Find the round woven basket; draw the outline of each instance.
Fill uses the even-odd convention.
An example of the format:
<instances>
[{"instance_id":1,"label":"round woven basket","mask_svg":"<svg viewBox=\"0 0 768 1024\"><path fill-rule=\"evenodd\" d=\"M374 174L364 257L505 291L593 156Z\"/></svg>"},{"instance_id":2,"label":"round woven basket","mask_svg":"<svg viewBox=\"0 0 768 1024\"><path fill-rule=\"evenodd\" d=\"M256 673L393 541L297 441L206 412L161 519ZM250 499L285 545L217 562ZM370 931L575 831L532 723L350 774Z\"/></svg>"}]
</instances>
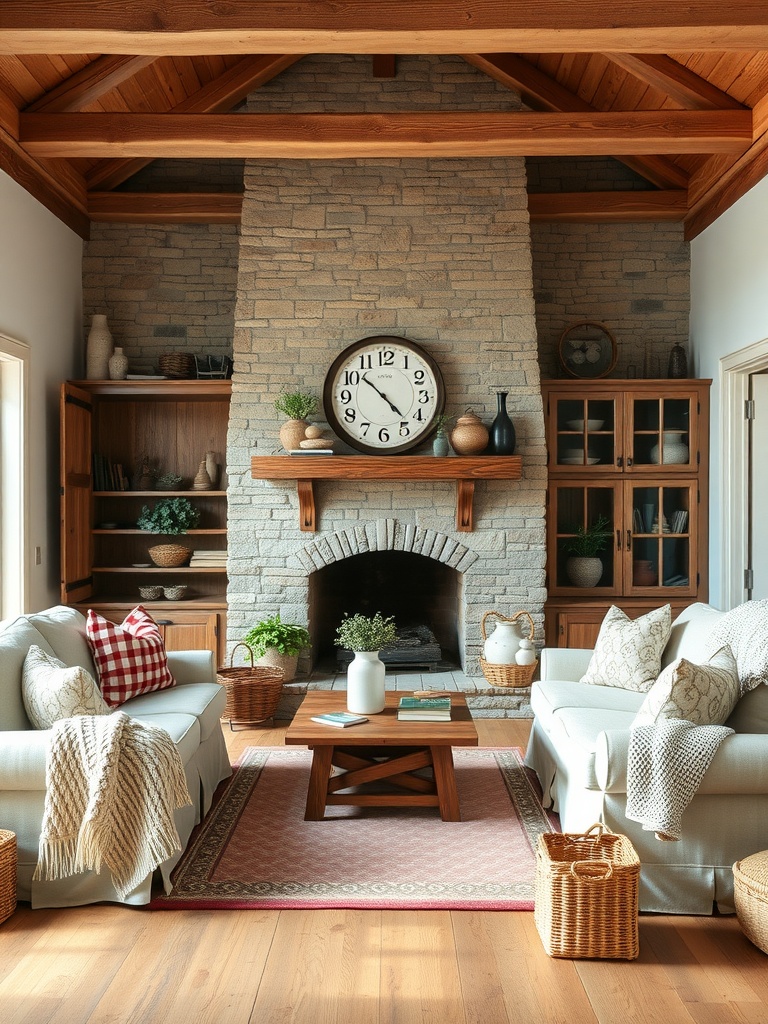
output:
<instances>
[{"instance_id":1,"label":"round woven basket","mask_svg":"<svg viewBox=\"0 0 768 1024\"><path fill-rule=\"evenodd\" d=\"M182 379L188 379L196 376L196 367L194 355L190 353L168 353L160 356L158 360L158 367L161 374L167 377Z\"/></svg>"},{"instance_id":2,"label":"round woven basket","mask_svg":"<svg viewBox=\"0 0 768 1024\"><path fill-rule=\"evenodd\" d=\"M530 686L538 664L538 659L531 665L505 664L497 664L488 662L480 656L480 663L483 674L490 685L495 687L526 688ZM531 615L526 611L520 611L509 617L504 616L497 612L486 612L481 622L481 629L484 642L486 638L486 632L485 621L490 616L495 616L505 621L513 622L520 618L527 619L529 630L528 640L534 641L535 629Z\"/></svg>"},{"instance_id":3,"label":"round woven basket","mask_svg":"<svg viewBox=\"0 0 768 1024\"><path fill-rule=\"evenodd\" d=\"M230 667L217 669L217 679L226 689L226 703L223 717L229 720L231 729L235 724L244 725L258 724L273 718L278 706L283 686L283 669L254 665L255 657L250 645L238 642L232 650L230 658ZM235 652L240 647L244 647L250 652L252 666L232 667Z\"/></svg>"},{"instance_id":4,"label":"round woven basket","mask_svg":"<svg viewBox=\"0 0 768 1024\"><path fill-rule=\"evenodd\" d=\"M17 903L17 841L15 832L0 829L0 924L14 913Z\"/></svg>"},{"instance_id":5,"label":"round woven basket","mask_svg":"<svg viewBox=\"0 0 768 1024\"><path fill-rule=\"evenodd\" d=\"M173 544L162 544L153 546L148 549L148 553L153 562L159 567L168 568L173 568L182 566L186 564L191 556L191 550L183 545Z\"/></svg>"},{"instance_id":6,"label":"round woven basket","mask_svg":"<svg viewBox=\"0 0 768 1024\"><path fill-rule=\"evenodd\" d=\"M733 864L734 886L734 901L738 919L745 936L763 952L768 953L768 851L763 851L749 856Z\"/></svg>"}]
</instances>

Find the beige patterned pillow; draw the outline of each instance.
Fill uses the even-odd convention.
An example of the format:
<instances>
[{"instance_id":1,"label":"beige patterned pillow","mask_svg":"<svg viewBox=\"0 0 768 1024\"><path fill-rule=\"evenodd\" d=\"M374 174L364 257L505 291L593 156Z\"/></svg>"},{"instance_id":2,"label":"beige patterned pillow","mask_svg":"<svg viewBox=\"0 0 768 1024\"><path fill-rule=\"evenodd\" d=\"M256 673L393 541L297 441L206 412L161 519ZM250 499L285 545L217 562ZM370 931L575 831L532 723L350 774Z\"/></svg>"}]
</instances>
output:
<instances>
[{"instance_id":1,"label":"beige patterned pillow","mask_svg":"<svg viewBox=\"0 0 768 1024\"><path fill-rule=\"evenodd\" d=\"M736 662L729 647L724 646L712 656L705 665L696 665L684 658L678 659L665 668L644 699L632 726L653 724L660 719L683 719L698 725L723 725L729 717L739 699L739 683Z\"/></svg>"},{"instance_id":2,"label":"beige patterned pillow","mask_svg":"<svg viewBox=\"0 0 768 1024\"><path fill-rule=\"evenodd\" d=\"M671 605L667 605L632 620L618 606L611 606L602 623L593 654L586 672L580 681L589 684L615 687L637 692L647 692L654 684L661 670L661 657L671 631Z\"/></svg>"},{"instance_id":3,"label":"beige patterned pillow","mask_svg":"<svg viewBox=\"0 0 768 1024\"><path fill-rule=\"evenodd\" d=\"M22 680L22 696L27 715L33 726L38 729L49 729L56 721L78 715L110 715L111 710L104 700L93 677L80 666L68 667L61 661L48 655L38 646L32 644L24 661Z\"/></svg>"}]
</instances>

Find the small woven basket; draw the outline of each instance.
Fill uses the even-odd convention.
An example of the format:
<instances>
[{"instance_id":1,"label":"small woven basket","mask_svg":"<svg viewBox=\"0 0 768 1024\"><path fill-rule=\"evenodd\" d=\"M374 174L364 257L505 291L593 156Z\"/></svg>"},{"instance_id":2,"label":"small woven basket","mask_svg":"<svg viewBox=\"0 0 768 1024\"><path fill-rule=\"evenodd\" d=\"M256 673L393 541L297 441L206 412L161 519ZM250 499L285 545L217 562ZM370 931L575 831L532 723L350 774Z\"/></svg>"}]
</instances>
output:
<instances>
[{"instance_id":1,"label":"small woven basket","mask_svg":"<svg viewBox=\"0 0 768 1024\"><path fill-rule=\"evenodd\" d=\"M768 850L747 857L733 865L734 883L734 900L738 919L745 936L763 952L768 953Z\"/></svg>"},{"instance_id":2,"label":"small woven basket","mask_svg":"<svg viewBox=\"0 0 768 1024\"><path fill-rule=\"evenodd\" d=\"M182 566L186 564L191 556L191 550L183 545L173 544L152 545L148 550L151 559L157 566L165 568L174 568Z\"/></svg>"},{"instance_id":3,"label":"small woven basket","mask_svg":"<svg viewBox=\"0 0 768 1024\"><path fill-rule=\"evenodd\" d=\"M525 688L530 686L538 664L538 660L531 665L499 664L488 662L481 656L480 663L482 672L488 682L494 687ZM507 622L514 622L521 618L528 619L529 633L528 639L533 641L535 633L534 623L530 614L526 611L521 611L508 618L495 611L488 611L483 616L481 622L481 629L483 641L487 640L486 625L486 620L492 616Z\"/></svg>"},{"instance_id":4,"label":"small woven basket","mask_svg":"<svg viewBox=\"0 0 768 1024\"><path fill-rule=\"evenodd\" d=\"M231 729L234 724L245 725L259 724L273 717L277 709L283 686L283 669L255 665L255 656L249 645L244 643L237 643L231 652L230 667L217 669L217 679L226 689L226 703L223 717L229 720ZM248 667L232 667L235 651L242 646L249 651L252 664Z\"/></svg>"},{"instance_id":5,"label":"small woven basket","mask_svg":"<svg viewBox=\"0 0 768 1024\"><path fill-rule=\"evenodd\" d=\"M178 353L167 353L160 356L158 360L158 364L159 372L166 377L182 379L192 378L196 376L196 369L195 358L193 354L177 352Z\"/></svg>"},{"instance_id":6,"label":"small woven basket","mask_svg":"<svg viewBox=\"0 0 768 1024\"><path fill-rule=\"evenodd\" d=\"M15 833L5 830L0 830L0 923L4 922L14 913L17 903L17 841Z\"/></svg>"},{"instance_id":7,"label":"small woven basket","mask_svg":"<svg viewBox=\"0 0 768 1024\"><path fill-rule=\"evenodd\" d=\"M552 957L635 959L639 954L638 915L638 898L640 861L628 837L603 830L603 825L595 824L584 834L545 833L539 836L536 861L534 920L546 952Z\"/></svg>"}]
</instances>

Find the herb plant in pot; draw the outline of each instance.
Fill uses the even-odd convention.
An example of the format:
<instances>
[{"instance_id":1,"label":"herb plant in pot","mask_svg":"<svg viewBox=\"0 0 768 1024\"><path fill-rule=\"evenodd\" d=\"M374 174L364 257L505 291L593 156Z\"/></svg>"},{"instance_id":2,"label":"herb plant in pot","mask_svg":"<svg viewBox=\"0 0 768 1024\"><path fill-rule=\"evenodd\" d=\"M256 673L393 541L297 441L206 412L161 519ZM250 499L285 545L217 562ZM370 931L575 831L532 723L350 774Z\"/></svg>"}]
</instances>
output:
<instances>
[{"instance_id":1,"label":"herb plant in pot","mask_svg":"<svg viewBox=\"0 0 768 1024\"><path fill-rule=\"evenodd\" d=\"M393 617L384 617L378 612L371 617L360 614L345 617L337 630L336 641L342 647L353 652L355 656L347 670L347 709L353 713L366 715L380 713L385 707L385 666L378 656L381 649L395 643L396 629Z\"/></svg>"},{"instance_id":2,"label":"herb plant in pot","mask_svg":"<svg viewBox=\"0 0 768 1024\"><path fill-rule=\"evenodd\" d=\"M288 682L294 679L300 651L310 646L310 635L304 627L282 622L279 611L273 616L259 622L246 633L242 640L251 648L257 664L280 668L283 672L283 681Z\"/></svg>"},{"instance_id":3,"label":"herb plant in pot","mask_svg":"<svg viewBox=\"0 0 768 1024\"><path fill-rule=\"evenodd\" d=\"M137 520L137 528L159 535L174 536L185 533L199 524L200 511L185 497L159 499L152 507L144 505ZM190 549L181 544L157 544L148 549L149 556L156 565L167 568L175 568L186 564L191 555Z\"/></svg>"},{"instance_id":4,"label":"herb plant in pot","mask_svg":"<svg viewBox=\"0 0 768 1024\"><path fill-rule=\"evenodd\" d=\"M291 392L283 391L275 401L275 410L289 418L281 427L279 433L281 443L287 451L298 449L300 441L304 439L307 426L307 418L315 412L318 404L318 398L313 393L300 391Z\"/></svg>"},{"instance_id":5,"label":"herb plant in pot","mask_svg":"<svg viewBox=\"0 0 768 1024\"><path fill-rule=\"evenodd\" d=\"M574 536L567 541L566 550L570 555L566 562L566 571L570 581L575 586L588 588L597 586L603 574L603 563L599 555L604 549L611 534L608 528L610 522L605 516L600 516L588 525L580 525L575 528Z\"/></svg>"}]
</instances>

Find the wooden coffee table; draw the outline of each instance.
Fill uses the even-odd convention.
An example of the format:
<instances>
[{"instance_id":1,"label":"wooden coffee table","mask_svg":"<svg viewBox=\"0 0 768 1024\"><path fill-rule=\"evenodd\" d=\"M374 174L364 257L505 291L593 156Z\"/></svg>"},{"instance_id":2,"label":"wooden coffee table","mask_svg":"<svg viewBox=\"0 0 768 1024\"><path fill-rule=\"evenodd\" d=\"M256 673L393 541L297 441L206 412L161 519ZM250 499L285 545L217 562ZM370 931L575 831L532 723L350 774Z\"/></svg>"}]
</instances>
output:
<instances>
[{"instance_id":1,"label":"wooden coffee table","mask_svg":"<svg viewBox=\"0 0 768 1024\"><path fill-rule=\"evenodd\" d=\"M451 692L451 722L398 721L397 708L400 698L411 694L400 691L387 691L385 711L369 717L368 722L343 729L312 722L312 716L333 711L346 710L346 691L309 691L285 735L285 743L307 745L313 752L306 807L305 820L323 820L326 806L336 805L402 807L438 807L443 821L461 821L452 754L452 746L478 746L478 735L463 694ZM414 773L423 768L432 768L432 777ZM331 774L334 767L342 769L343 773Z\"/></svg>"}]
</instances>

